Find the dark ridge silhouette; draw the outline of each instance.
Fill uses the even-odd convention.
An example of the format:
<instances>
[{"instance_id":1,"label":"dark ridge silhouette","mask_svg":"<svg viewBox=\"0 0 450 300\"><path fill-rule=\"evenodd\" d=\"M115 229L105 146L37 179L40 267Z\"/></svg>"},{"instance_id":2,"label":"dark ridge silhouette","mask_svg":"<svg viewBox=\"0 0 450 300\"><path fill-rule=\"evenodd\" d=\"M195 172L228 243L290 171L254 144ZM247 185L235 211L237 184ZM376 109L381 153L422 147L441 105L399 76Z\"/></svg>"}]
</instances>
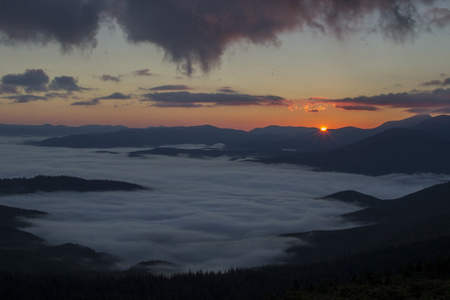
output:
<instances>
[{"instance_id":1,"label":"dark ridge silhouette","mask_svg":"<svg viewBox=\"0 0 450 300\"><path fill-rule=\"evenodd\" d=\"M186 127L155 127L143 129L127 129L105 133L80 134L48 139L37 142L30 142L32 145L54 147L87 148L139 147L156 147L164 145L187 144L201 144L210 145L221 143L226 145L225 150L254 150L259 151L265 149L279 150L287 148L296 150L303 153L312 151L331 150L363 139L390 128L407 128L431 117L427 115L420 115L398 121L387 122L376 128L370 129L363 129L352 127L347 127L329 130L330 135L320 134L318 128L270 126L263 128L256 128L248 132L240 130L218 128L210 125Z\"/></svg>"},{"instance_id":2,"label":"dark ridge silhouette","mask_svg":"<svg viewBox=\"0 0 450 300\"><path fill-rule=\"evenodd\" d=\"M263 159L259 161L266 163L288 163L312 166L321 171L333 171L355 173L376 176L392 173L405 173L409 174L421 172L429 172L450 174L450 161L447 154L450 153L450 141L446 141L438 139L430 138L423 133L411 129L395 128L387 130L368 138L353 144L345 146L335 150L305 154L293 154Z\"/></svg>"},{"instance_id":3,"label":"dark ridge silhouette","mask_svg":"<svg viewBox=\"0 0 450 300\"><path fill-rule=\"evenodd\" d=\"M82 148L102 148L125 147L151 147L174 144L198 144L213 145L219 143L223 143L229 147L233 147L250 142L256 144L263 143L258 138L244 131L231 129L221 129L213 126L205 125L204 126L182 127L162 127L142 129L127 129L111 133L99 134L74 135L58 138L52 138L37 142L30 143L39 146Z\"/></svg>"},{"instance_id":4,"label":"dark ridge silhouette","mask_svg":"<svg viewBox=\"0 0 450 300\"><path fill-rule=\"evenodd\" d=\"M45 217L48 213L36 210L25 209L0 205L0 226L15 226L13 227L21 226L25 226L29 223L23 220L17 220L18 217L28 218L34 218Z\"/></svg>"},{"instance_id":5,"label":"dark ridge silhouette","mask_svg":"<svg viewBox=\"0 0 450 300\"><path fill-rule=\"evenodd\" d=\"M357 204L357 205L365 207L370 207L383 205L386 202L375 197L368 195L352 190L346 190L348 191L343 191L335 193L332 194L321 198L319 199L330 200L337 200L342 202L351 203Z\"/></svg>"},{"instance_id":6,"label":"dark ridge silhouette","mask_svg":"<svg viewBox=\"0 0 450 300\"><path fill-rule=\"evenodd\" d=\"M351 255L359 251L370 251L383 247L400 245L417 241L424 241L442 237L450 237L450 183L442 183L394 200L381 200L384 204L367 208L341 216L346 220L355 222L361 226L340 230L316 231L288 234L284 235L298 238L308 243L308 246L298 246L292 247L288 251L293 254L292 262L301 263L340 257L346 255Z\"/></svg>"},{"instance_id":7,"label":"dark ridge silhouette","mask_svg":"<svg viewBox=\"0 0 450 300\"><path fill-rule=\"evenodd\" d=\"M146 189L145 187L136 184L119 181L109 180L88 180L80 178L67 176L48 176L40 175L33 178L22 178L0 179L0 195L23 194L34 193L39 191L43 192L64 191L75 191L79 192L98 191L129 191L133 190Z\"/></svg>"}]
</instances>

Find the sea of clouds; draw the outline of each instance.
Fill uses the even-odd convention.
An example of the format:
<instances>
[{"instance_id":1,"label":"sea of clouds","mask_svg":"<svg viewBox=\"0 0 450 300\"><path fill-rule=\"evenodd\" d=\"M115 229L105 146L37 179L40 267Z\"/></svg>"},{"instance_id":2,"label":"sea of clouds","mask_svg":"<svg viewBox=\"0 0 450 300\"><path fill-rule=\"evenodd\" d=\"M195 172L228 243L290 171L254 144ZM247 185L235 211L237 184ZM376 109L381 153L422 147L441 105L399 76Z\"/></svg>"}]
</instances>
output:
<instances>
[{"instance_id":1,"label":"sea of clouds","mask_svg":"<svg viewBox=\"0 0 450 300\"><path fill-rule=\"evenodd\" d=\"M96 149L45 148L18 144L18 140L1 138L0 142L1 178L28 177L39 175L65 175L91 179L105 179L126 181L139 184L152 189L129 192L64 192L42 193L1 197L0 204L45 211L51 214L48 218L33 221L34 226L26 230L42 237L54 245L70 242L90 247L97 251L110 253L121 258L120 268L126 268L143 261L162 260L178 264L177 270L222 270L234 267L255 266L272 263L281 263L286 259L285 248L303 242L293 238L278 237L279 234L320 229L334 229L353 226L340 220L339 215L359 209L353 205L317 199L335 192L351 189L385 199L392 199L450 179L450 176L431 174L406 175L396 174L378 177L326 172L314 172L305 167L289 165L266 165L257 163L228 161L224 158L205 160L163 156L127 157L127 152L137 149L108 149L117 153L98 153Z\"/></svg>"}]
</instances>

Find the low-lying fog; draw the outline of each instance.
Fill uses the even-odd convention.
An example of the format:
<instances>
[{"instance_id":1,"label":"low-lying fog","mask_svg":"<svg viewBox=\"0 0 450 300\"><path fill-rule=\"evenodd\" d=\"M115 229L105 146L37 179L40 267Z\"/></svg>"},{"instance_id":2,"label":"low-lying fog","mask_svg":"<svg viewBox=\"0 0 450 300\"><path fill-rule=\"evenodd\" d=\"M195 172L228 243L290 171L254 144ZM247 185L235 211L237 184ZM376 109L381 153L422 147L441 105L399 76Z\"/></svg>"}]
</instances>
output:
<instances>
[{"instance_id":1,"label":"low-lying fog","mask_svg":"<svg viewBox=\"0 0 450 300\"><path fill-rule=\"evenodd\" d=\"M284 257L283 249L300 242L296 239L277 237L283 233L347 227L351 225L340 223L338 215L357 209L353 206L337 202L322 201L316 198L347 189L352 189L385 199L395 198L441 182L448 181L450 177L430 174L408 176L396 174L387 176L375 177L337 173L313 172L303 167L283 165L266 165L254 163L233 162L222 159L207 160L154 156L143 158L128 158L126 152L135 149L112 149L120 154L96 153L96 149L43 148L10 143L11 139L1 139L1 178L32 177L36 175L65 175L93 179L106 179L119 180L140 184L153 189L133 192L92 192L86 193L60 192L1 197L0 204L18 207L42 210L51 213L50 218L33 221L35 226L26 230L45 238L51 245L69 242L81 244L102 252L107 252L123 259L121 267L126 268L141 261L162 260L180 264L184 270L191 269L215 270L280 262Z\"/></svg>"}]
</instances>

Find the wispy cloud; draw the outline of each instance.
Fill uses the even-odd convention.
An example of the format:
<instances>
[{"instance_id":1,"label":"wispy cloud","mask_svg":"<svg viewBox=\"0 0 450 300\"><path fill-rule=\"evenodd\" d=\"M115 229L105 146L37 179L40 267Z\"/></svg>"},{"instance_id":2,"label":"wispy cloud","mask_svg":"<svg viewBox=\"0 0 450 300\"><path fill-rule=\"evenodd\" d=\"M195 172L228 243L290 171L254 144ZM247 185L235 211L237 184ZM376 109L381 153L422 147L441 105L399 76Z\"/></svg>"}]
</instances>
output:
<instances>
[{"instance_id":1,"label":"wispy cloud","mask_svg":"<svg viewBox=\"0 0 450 300\"><path fill-rule=\"evenodd\" d=\"M444 87L450 85L450 78L447 78L443 80L433 80L426 82L425 82L420 85L428 87L433 86L440 86Z\"/></svg>"},{"instance_id":2,"label":"wispy cloud","mask_svg":"<svg viewBox=\"0 0 450 300\"><path fill-rule=\"evenodd\" d=\"M94 99L86 101L80 101L72 103L71 105L78 106L94 106L100 104L100 101L103 100L126 100L131 99L131 95L127 95L119 92L115 92L107 96L94 98Z\"/></svg>"},{"instance_id":3,"label":"wispy cloud","mask_svg":"<svg viewBox=\"0 0 450 300\"><path fill-rule=\"evenodd\" d=\"M103 76L95 76L98 78L103 81L111 81L117 83L121 82L121 79L119 77L106 74L101 75Z\"/></svg>"},{"instance_id":4,"label":"wispy cloud","mask_svg":"<svg viewBox=\"0 0 450 300\"><path fill-rule=\"evenodd\" d=\"M150 69L144 69L140 70L137 70L131 73L135 76L153 76L155 75L150 72Z\"/></svg>"},{"instance_id":5,"label":"wispy cloud","mask_svg":"<svg viewBox=\"0 0 450 300\"><path fill-rule=\"evenodd\" d=\"M164 86L159 86L148 89L151 91L167 91L174 90L172 91L179 90L189 90L193 89L186 85L162 85Z\"/></svg>"},{"instance_id":6,"label":"wispy cloud","mask_svg":"<svg viewBox=\"0 0 450 300\"><path fill-rule=\"evenodd\" d=\"M47 97L32 95L27 94L25 95L17 95L4 97L2 98L13 100L13 103L26 103L34 101L43 100L48 100L48 98Z\"/></svg>"},{"instance_id":7,"label":"wispy cloud","mask_svg":"<svg viewBox=\"0 0 450 300\"><path fill-rule=\"evenodd\" d=\"M415 91L407 93L394 93L371 96L362 96L350 98L336 99L329 99L305 100L303 104L307 107L320 103L331 104L338 108L349 110L357 110L376 111L383 107L396 108L404 108L410 111L417 111L417 109L422 109L422 111L427 111L447 108L450 107L450 89L436 89L432 91Z\"/></svg>"},{"instance_id":8,"label":"wispy cloud","mask_svg":"<svg viewBox=\"0 0 450 300\"><path fill-rule=\"evenodd\" d=\"M185 107L189 108L207 106L247 106L252 105L275 106L290 106L290 101L281 97L269 95L263 96L258 96L243 94L217 93L201 93L179 92L169 92L167 93L150 93L142 95L144 98L140 101L151 101L153 106L162 107Z\"/></svg>"}]
</instances>

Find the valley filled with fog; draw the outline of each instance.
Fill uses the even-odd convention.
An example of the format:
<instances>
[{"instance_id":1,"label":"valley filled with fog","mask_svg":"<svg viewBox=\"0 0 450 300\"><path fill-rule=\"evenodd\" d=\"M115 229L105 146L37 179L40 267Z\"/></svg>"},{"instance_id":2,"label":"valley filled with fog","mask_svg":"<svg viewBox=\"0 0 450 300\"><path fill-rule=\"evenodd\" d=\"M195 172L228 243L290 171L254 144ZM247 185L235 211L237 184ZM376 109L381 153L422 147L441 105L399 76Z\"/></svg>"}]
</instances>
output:
<instances>
[{"instance_id":1,"label":"valley filled with fog","mask_svg":"<svg viewBox=\"0 0 450 300\"><path fill-rule=\"evenodd\" d=\"M202 269L207 270L221 270L234 267L255 266L283 262L286 258L284 250L290 246L303 243L297 239L277 236L281 234L313 230L345 228L354 225L342 221L338 215L357 210L356 206L335 201L325 201L318 198L340 191L351 189L383 199L393 199L432 185L450 180L450 175L424 174L410 175L396 174L374 177L351 174L312 171L308 168L292 165L267 165L258 163L230 161L225 158L203 159L149 155L142 157L128 157L127 153L138 149L125 148L103 149L79 149L38 147L18 144L19 139L1 138L1 178L32 177L38 175L64 175L80 177L87 179L104 179L125 181L146 186L149 190L115 192L61 192L6 196L0 197L0 204L17 207L41 210L50 213L50 217L32 220L33 226L26 230L46 239L49 244L75 243L117 256L122 260L119 266L124 269L143 261L161 260L174 263L173 271Z\"/></svg>"}]
</instances>

